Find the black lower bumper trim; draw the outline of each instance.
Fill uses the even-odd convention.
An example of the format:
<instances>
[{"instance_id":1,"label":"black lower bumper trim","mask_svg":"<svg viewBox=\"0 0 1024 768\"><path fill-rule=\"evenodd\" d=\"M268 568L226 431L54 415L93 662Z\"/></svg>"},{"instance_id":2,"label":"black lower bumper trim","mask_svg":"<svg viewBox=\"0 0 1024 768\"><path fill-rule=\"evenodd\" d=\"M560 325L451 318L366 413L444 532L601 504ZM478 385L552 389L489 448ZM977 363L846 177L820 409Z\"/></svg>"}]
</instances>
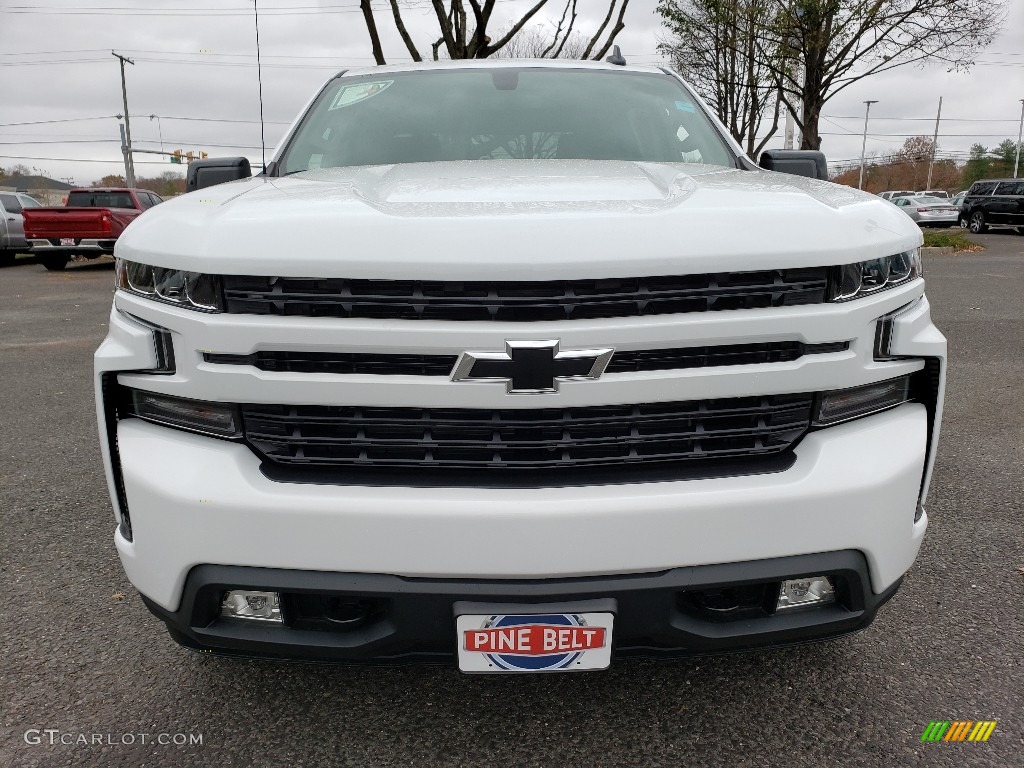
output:
<instances>
[{"instance_id":1,"label":"black lower bumper trim","mask_svg":"<svg viewBox=\"0 0 1024 768\"><path fill-rule=\"evenodd\" d=\"M855 632L871 624L878 608L897 592L899 581L880 594L872 593L865 557L854 550L739 563L679 568L656 573L564 579L482 581L406 578L388 575L332 573L210 565L197 566L189 573L179 611L169 612L144 597L147 607L166 623L175 640L195 650L232 655L364 664L375 663L453 662L455 656L457 603L515 604L529 611L531 605L602 600L614 603L613 657L663 657L732 651L821 640ZM228 588L281 592L284 626L219 618L220 599ZM780 580L825 574L834 580L837 598L834 604L775 613L774 606ZM740 596L736 611L721 610L722 595ZM310 605L334 606L321 615L310 614Z\"/></svg>"}]
</instances>

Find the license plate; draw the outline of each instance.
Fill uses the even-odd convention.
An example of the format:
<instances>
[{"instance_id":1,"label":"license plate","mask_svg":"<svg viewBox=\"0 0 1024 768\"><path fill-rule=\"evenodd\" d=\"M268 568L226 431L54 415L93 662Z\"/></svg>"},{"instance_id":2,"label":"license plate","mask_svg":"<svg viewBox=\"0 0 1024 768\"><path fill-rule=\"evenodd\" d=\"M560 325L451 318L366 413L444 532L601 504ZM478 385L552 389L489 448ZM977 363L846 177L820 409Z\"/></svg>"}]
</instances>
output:
<instances>
[{"instance_id":1,"label":"license plate","mask_svg":"<svg viewBox=\"0 0 1024 768\"><path fill-rule=\"evenodd\" d=\"M457 617L458 662L460 671L474 673L520 673L599 670L608 668L610 664L613 618L612 613L583 613L577 614L462 615Z\"/></svg>"},{"instance_id":2,"label":"license plate","mask_svg":"<svg viewBox=\"0 0 1024 768\"><path fill-rule=\"evenodd\" d=\"M72 246L76 245L75 238L60 238L60 246Z\"/></svg>"}]
</instances>

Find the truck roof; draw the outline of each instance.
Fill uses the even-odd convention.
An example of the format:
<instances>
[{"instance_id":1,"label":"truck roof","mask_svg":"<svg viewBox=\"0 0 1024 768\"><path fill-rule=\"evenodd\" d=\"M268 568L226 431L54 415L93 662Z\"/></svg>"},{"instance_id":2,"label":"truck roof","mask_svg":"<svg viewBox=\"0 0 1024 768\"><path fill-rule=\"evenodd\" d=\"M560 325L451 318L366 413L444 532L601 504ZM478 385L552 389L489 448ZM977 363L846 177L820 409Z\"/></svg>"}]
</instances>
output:
<instances>
[{"instance_id":1,"label":"truck roof","mask_svg":"<svg viewBox=\"0 0 1024 768\"><path fill-rule=\"evenodd\" d=\"M566 59L488 59L482 59L412 62L400 64L364 67L341 70L337 74L347 76L378 75L393 72L466 69L528 68L587 69L611 71L629 71L651 73L663 73L663 69L656 65L617 65L602 61Z\"/></svg>"}]
</instances>

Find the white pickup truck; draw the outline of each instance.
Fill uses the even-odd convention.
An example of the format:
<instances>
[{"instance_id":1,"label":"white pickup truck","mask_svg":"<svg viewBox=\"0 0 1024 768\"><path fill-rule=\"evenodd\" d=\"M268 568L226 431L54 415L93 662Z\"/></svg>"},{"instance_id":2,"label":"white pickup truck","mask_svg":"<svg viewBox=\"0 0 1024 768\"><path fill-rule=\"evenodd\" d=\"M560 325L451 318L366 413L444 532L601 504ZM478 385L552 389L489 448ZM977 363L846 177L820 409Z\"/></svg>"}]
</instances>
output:
<instances>
[{"instance_id":1,"label":"white pickup truck","mask_svg":"<svg viewBox=\"0 0 1024 768\"><path fill-rule=\"evenodd\" d=\"M479 61L361 69L333 76L302 112L262 175L202 189L163 204L135 222L116 243L116 289L108 336L95 355L96 397L106 474L117 520L115 542L129 578L179 643L217 653L354 662L450 661L464 671L503 673L600 669L625 656L658 657L792 643L843 635L866 627L914 562L928 523L924 508L943 406L945 339L932 324L922 276L920 229L899 210L874 196L813 178L767 171L750 162L684 82L662 68L585 62ZM818 158L818 154L767 157L777 167ZM192 169L192 186L210 167Z\"/></svg>"}]
</instances>

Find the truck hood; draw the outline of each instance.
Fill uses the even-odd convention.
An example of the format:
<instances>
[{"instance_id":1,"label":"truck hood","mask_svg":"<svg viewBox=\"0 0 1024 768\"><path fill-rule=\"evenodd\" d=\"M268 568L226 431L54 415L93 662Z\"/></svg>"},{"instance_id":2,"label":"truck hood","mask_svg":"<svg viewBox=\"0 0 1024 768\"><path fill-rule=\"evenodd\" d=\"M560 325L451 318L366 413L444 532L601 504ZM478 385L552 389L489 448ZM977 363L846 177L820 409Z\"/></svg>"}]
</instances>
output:
<instances>
[{"instance_id":1,"label":"truck hood","mask_svg":"<svg viewBox=\"0 0 1024 768\"><path fill-rule=\"evenodd\" d=\"M831 265L881 257L921 245L920 229L902 211L874 196L834 184L784 174L695 165L617 161L508 161L445 162L333 169L229 183L188 194L150 210L127 229L117 243L117 257L163 266L210 273L363 278L445 279L561 279L661 275Z\"/></svg>"}]
</instances>

